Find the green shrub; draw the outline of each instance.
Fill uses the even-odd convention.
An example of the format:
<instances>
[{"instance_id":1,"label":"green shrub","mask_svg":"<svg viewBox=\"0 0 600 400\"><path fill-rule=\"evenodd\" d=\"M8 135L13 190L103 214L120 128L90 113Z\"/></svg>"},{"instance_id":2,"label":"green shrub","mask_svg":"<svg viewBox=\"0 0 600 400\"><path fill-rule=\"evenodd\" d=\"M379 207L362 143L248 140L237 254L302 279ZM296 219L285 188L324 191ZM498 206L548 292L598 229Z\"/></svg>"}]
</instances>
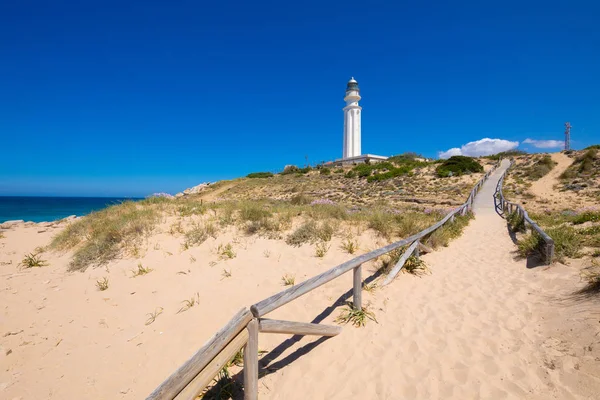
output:
<instances>
[{"instance_id":1,"label":"green shrub","mask_svg":"<svg viewBox=\"0 0 600 400\"><path fill-rule=\"evenodd\" d=\"M306 243L316 243L317 241L326 242L330 241L335 233L336 227L327 221L322 222L319 226L313 219L305 222L286 237L286 243L289 245L298 247Z\"/></svg>"},{"instance_id":2,"label":"green shrub","mask_svg":"<svg viewBox=\"0 0 600 400\"><path fill-rule=\"evenodd\" d=\"M453 156L448 159L444 161L441 165L436 168L436 172L439 177L458 176L465 174L473 173L478 172L483 172L483 167L474 159L470 157L462 156Z\"/></svg>"},{"instance_id":3,"label":"green shrub","mask_svg":"<svg viewBox=\"0 0 600 400\"><path fill-rule=\"evenodd\" d=\"M346 179L347 178L352 178L356 177L356 172L355 172L351 170L349 171L345 174Z\"/></svg>"},{"instance_id":4,"label":"green shrub","mask_svg":"<svg viewBox=\"0 0 600 400\"><path fill-rule=\"evenodd\" d=\"M319 169L321 175L329 175L331 174L331 170L330 169L326 167L322 167L321 169L320 167L320 171Z\"/></svg>"},{"instance_id":5,"label":"green shrub","mask_svg":"<svg viewBox=\"0 0 600 400\"><path fill-rule=\"evenodd\" d=\"M368 215L368 228L372 229L378 233L381 236L389 239L393 234L395 230L395 221L393 215L389 213L379 210L377 210Z\"/></svg>"},{"instance_id":6,"label":"green shrub","mask_svg":"<svg viewBox=\"0 0 600 400\"><path fill-rule=\"evenodd\" d=\"M519 150L509 150L511 151L502 152L492 155L482 157L488 159L493 160L499 160L503 158L508 158L526 155L528 154L527 152Z\"/></svg>"},{"instance_id":7,"label":"green shrub","mask_svg":"<svg viewBox=\"0 0 600 400\"><path fill-rule=\"evenodd\" d=\"M247 175L247 178L268 178L274 176L273 173L269 172L254 172L256 173L251 173Z\"/></svg>"},{"instance_id":8,"label":"green shrub","mask_svg":"<svg viewBox=\"0 0 600 400\"><path fill-rule=\"evenodd\" d=\"M337 169L333 172L337 174L341 173L344 173L344 170L341 168Z\"/></svg>"},{"instance_id":9,"label":"green shrub","mask_svg":"<svg viewBox=\"0 0 600 400\"><path fill-rule=\"evenodd\" d=\"M294 205L306 205L311 203L313 199L303 193L298 193L300 194L295 195L290 199L290 203Z\"/></svg>"},{"instance_id":10,"label":"green shrub","mask_svg":"<svg viewBox=\"0 0 600 400\"><path fill-rule=\"evenodd\" d=\"M577 225L582 224L586 222L599 222L600 220L600 212L596 211L588 211L575 216L572 222Z\"/></svg>"},{"instance_id":11,"label":"green shrub","mask_svg":"<svg viewBox=\"0 0 600 400\"><path fill-rule=\"evenodd\" d=\"M515 211L516 212L509 213L506 218L508 224L513 231L517 232L521 232L525 230L525 223L524 217L519 214L519 213Z\"/></svg>"},{"instance_id":12,"label":"green shrub","mask_svg":"<svg viewBox=\"0 0 600 400\"><path fill-rule=\"evenodd\" d=\"M204 224L196 223L192 229L185 233L185 238L184 247L187 248L201 244L208 239L209 235L216 238L217 231L216 227L212 224L208 223Z\"/></svg>"},{"instance_id":13,"label":"green shrub","mask_svg":"<svg viewBox=\"0 0 600 400\"><path fill-rule=\"evenodd\" d=\"M541 159L537 161L530 167L524 170L524 176L525 176L532 180L537 180L548 174L554 167L557 163L553 161L550 155L544 155Z\"/></svg>"},{"instance_id":14,"label":"green shrub","mask_svg":"<svg viewBox=\"0 0 600 400\"><path fill-rule=\"evenodd\" d=\"M281 173L281 175L285 175L295 173L299 173L300 171L300 170L297 166L293 165L287 165Z\"/></svg>"},{"instance_id":15,"label":"green shrub","mask_svg":"<svg viewBox=\"0 0 600 400\"><path fill-rule=\"evenodd\" d=\"M273 214L268 210L264 209L263 206L259 203L249 201L241 202L239 215L241 221L258 221L264 218L270 217Z\"/></svg>"},{"instance_id":16,"label":"green shrub","mask_svg":"<svg viewBox=\"0 0 600 400\"><path fill-rule=\"evenodd\" d=\"M474 217L473 213L469 212L463 216L459 215L455 215L454 223L449 221L440 228L433 232L425 241L425 243L434 248L441 246L446 247L449 245L450 241L460 236L465 228Z\"/></svg>"},{"instance_id":17,"label":"green shrub","mask_svg":"<svg viewBox=\"0 0 600 400\"><path fill-rule=\"evenodd\" d=\"M545 232L554 240L555 248L555 259L562 260L566 257L573 258L577 258L581 256L580 252L583 244L577 232L574 228L567 226L562 226L546 229Z\"/></svg>"},{"instance_id":18,"label":"green shrub","mask_svg":"<svg viewBox=\"0 0 600 400\"><path fill-rule=\"evenodd\" d=\"M517 245L517 252L520 257L525 258L536 255L539 256L540 254L541 243L544 243L543 239L535 231L531 233L526 235L522 239L518 240Z\"/></svg>"}]
</instances>

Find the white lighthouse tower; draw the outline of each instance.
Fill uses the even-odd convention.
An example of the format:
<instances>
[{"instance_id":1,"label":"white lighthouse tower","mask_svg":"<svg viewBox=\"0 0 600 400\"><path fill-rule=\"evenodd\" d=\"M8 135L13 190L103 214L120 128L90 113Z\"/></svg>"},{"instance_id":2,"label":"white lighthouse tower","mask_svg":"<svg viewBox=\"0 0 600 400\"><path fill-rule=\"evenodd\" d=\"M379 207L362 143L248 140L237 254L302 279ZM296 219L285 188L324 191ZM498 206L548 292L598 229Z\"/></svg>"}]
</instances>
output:
<instances>
[{"instance_id":1,"label":"white lighthouse tower","mask_svg":"<svg viewBox=\"0 0 600 400\"><path fill-rule=\"evenodd\" d=\"M357 81L352 77L347 84L345 98L346 106L343 108L344 112L344 125L343 148L342 158L334 162L339 165L355 164L365 162L379 162L387 159L387 157L361 153L361 119L362 107L357 103L361 100L360 91Z\"/></svg>"},{"instance_id":2,"label":"white lighthouse tower","mask_svg":"<svg viewBox=\"0 0 600 400\"><path fill-rule=\"evenodd\" d=\"M344 108L344 131L343 154L343 159L360 156L361 154L361 108L357 102L361 99L360 94L360 90L357 81L352 77L347 85L345 99L346 105Z\"/></svg>"}]
</instances>

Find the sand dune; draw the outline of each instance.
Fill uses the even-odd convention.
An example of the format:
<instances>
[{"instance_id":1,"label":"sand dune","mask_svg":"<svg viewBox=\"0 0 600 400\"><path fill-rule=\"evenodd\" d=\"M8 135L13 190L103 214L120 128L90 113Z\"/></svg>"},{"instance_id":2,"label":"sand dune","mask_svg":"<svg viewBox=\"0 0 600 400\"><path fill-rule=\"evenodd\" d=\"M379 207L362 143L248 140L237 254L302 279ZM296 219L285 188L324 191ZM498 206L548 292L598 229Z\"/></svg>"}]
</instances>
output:
<instances>
[{"instance_id":1,"label":"sand dune","mask_svg":"<svg viewBox=\"0 0 600 400\"><path fill-rule=\"evenodd\" d=\"M446 248L423 256L432 273L421 278L402 273L391 285L363 295L379 321L362 328L345 327L339 336L326 340L310 337L295 340L283 335L261 334L258 348L266 351L261 360L260 398L268 399L576 399L593 399L600 390L598 320L597 303L569 298L579 281L576 270L558 264L551 267L533 266L513 258L514 247L503 220L493 212L492 195L499 172L486 184L475 204L476 217L461 236ZM48 254L49 267L21 270L15 266L23 253L49 241L52 231L37 233L37 227L22 227L8 232L0 242L1 282L0 359L0 398L44 398L135 399L145 397L239 309L281 290L281 275L291 273L299 282L352 257L340 251L337 238L324 259L315 259L312 247L291 248L280 241L224 236L184 252L171 235L156 235L148 245L149 250L141 262L154 270L146 276L131 278L138 260L118 260L107 269L90 269L84 273L65 274L68 255ZM350 273L273 312L268 317L333 324L352 286ZM220 243L234 241L238 256L231 260L219 260L213 249ZM178 314L183 301L198 293L199 305ZM361 240L362 252L382 244L364 233ZM105 276L109 277L111 287L103 293L96 290L94 281ZM163 308L155 322L146 326L147 314ZM367 264L364 272L374 273L375 265ZM221 276L224 269L233 273L228 279Z\"/></svg>"}]
</instances>

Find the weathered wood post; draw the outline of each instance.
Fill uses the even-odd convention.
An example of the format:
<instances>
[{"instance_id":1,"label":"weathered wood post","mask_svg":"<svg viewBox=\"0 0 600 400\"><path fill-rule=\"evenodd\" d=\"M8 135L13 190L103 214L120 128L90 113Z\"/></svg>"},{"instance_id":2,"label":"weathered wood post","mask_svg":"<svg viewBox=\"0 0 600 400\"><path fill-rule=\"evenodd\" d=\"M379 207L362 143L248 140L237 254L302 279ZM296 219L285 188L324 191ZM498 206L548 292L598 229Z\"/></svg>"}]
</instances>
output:
<instances>
[{"instance_id":1,"label":"weathered wood post","mask_svg":"<svg viewBox=\"0 0 600 400\"><path fill-rule=\"evenodd\" d=\"M244 384L244 400L257 400L258 396L258 318L253 318L248 324L246 329L248 330L249 337L244 349L244 368L243 372Z\"/></svg>"},{"instance_id":2,"label":"weathered wood post","mask_svg":"<svg viewBox=\"0 0 600 400\"><path fill-rule=\"evenodd\" d=\"M361 310L362 308L362 281L361 274L362 264L353 269L353 304L356 309Z\"/></svg>"},{"instance_id":3,"label":"weathered wood post","mask_svg":"<svg viewBox=\"0 0 600 400\"><path fill-rule=\"evenodd\" d=\"M413 255L417 258L421 257L420 256L420 250L419 245L420 247L420 242L418 239L417 244L417 246L415 248L413 252Z\"/></svg>"}]
</instances>

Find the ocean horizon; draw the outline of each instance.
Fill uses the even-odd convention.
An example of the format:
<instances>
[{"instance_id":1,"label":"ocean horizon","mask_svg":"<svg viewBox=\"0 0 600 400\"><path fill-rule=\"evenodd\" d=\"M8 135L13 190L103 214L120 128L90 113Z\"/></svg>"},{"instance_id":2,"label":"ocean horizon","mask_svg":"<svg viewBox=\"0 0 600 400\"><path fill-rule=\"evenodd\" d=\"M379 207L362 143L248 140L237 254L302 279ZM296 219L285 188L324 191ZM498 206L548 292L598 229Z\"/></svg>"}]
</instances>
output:
<instances>
[{"instance_id":1,"label":"ocean horizon","mask_svg":"<svg viewBox=\"0 0 600 400\"><path fill-rule=\"evenodd\" d=\"M82 216L128 200L141 200L141 198L121 197L57 197L35 196L0 196L0 223L11 220L20 220L36 222L48 222L58 220L73 215Z\"/></svg>"}]
</instances>

